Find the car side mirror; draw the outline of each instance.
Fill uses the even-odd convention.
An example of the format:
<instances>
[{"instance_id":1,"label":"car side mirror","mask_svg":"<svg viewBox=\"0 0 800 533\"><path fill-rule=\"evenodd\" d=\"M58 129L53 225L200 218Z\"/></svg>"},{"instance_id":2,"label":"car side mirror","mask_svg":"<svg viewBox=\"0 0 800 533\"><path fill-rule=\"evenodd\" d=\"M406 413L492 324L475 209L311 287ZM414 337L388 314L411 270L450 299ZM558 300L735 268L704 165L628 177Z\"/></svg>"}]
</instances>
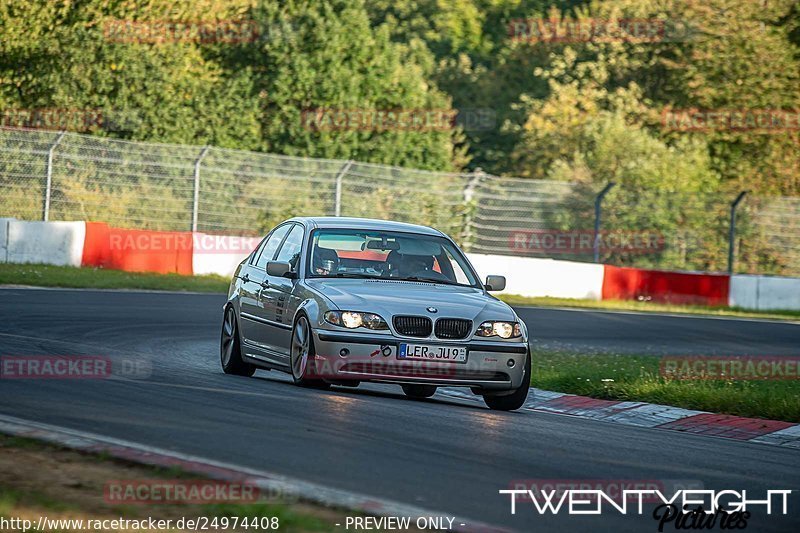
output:
<instances>
[{"instance_id":1,"label":"car side mirror","mask_svg":"<svg viewBox=\"0 0 800 533\"><path fill-rule=\"evenodd\" d=\"M494 275L489 275L486 279L485 287L487 291L491 291L496 292L505 290L506 286L506 279L504 276Z\"/></svg>"},{"instance_id":2,"label":"car side mirror","mask_svg":"<svg viewBox=\"0 0 800 533\"><path fill-rule=\"evenodd\" d=\"M279 277L294 278L294 273L291 265L289 262L281 261L269 261L266 267L267 275L275 277Z\"/></svg>"}]
</instances>

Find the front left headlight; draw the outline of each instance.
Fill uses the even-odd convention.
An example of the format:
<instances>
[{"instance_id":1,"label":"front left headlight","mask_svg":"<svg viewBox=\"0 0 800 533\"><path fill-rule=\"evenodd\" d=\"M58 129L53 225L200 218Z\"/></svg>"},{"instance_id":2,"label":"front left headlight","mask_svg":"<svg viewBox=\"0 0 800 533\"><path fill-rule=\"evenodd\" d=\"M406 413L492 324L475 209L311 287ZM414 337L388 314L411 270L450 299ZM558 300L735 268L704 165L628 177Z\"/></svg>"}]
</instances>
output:
<instances>
[{"instance_id":1,"label":"front left headlight","mask_svg":"<svg viewBox=\"0 0 800 533\"><path fill-rule=\"evenodd\" d=\"M521 337L522 333L519 323L514 322L492 321L486 321L481 324L476 333L477 336L486 337L490 337L497 336L506 339Z\"/></svg>"},{"instance_id":2,"label":"front left headlight","mask_svg":"<svg viewBox=\"0 0 800 533\"><path fill-rule=\"evenodd\" d=\"M388 330L388 325L378 314L348 311L329 311L324 314L325 321L331 324L349 329L356 329L362 327L373 330Z\"/></svg>"}]
</instances>

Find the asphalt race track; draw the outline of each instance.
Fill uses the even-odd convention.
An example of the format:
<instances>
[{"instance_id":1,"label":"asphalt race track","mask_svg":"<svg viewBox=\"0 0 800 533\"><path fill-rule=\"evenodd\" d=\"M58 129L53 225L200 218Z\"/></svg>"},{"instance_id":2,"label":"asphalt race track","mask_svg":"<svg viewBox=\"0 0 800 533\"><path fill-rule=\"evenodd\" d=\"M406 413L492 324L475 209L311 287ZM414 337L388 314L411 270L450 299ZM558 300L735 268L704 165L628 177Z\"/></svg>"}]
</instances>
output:
<instances>
[{"instance_id":1,"label":"asphalt race track","mask_svg":"<svg viewBox=\"0 0 800 533\"><path fill-rule=\"evenodd\" d=\"M666 355L746 355L795 356L800 353L800 323L769 321L758 319L743 319L634 313L630 312L543 308L521 308L516 311L528 325L535 347L588 353L601 352Z\"/></svg>"},{"instance_id":2,"label":"asphalt race track","mask_svg":"<svg viewBox=\"0 0 800 533\"><path fill-rule=\"evenodd\" d=\"M223 296L209 295L0 288L0 355L95 355L151 361L152 375L130 380L0 380L0 413L73 428L287 475L325 485L398 501L524 531L657 531L657 522L650 517L608 513L598 516L538 515L530 505L520 505L512 517L508 497L497 494L517 480L684 480L702 484L705 489L747 489L752 497L763 496L768 489L800 489L800 450L631 427L538 412L494 413L476 403L437 396L428 401L406 400L397 386L372 386L323 392L297 388L278 372L259 372L251 379L223 375L218 364L218 339ZM800 325L762 321L718 320L579 311L528 309L520 311L540 345L600 350L659 353L733 353L797 354L800 349ZM800 531L800 499L794 493L788 517L755 512L746 529L750 531Z\"/></svg>"}]
</instances>

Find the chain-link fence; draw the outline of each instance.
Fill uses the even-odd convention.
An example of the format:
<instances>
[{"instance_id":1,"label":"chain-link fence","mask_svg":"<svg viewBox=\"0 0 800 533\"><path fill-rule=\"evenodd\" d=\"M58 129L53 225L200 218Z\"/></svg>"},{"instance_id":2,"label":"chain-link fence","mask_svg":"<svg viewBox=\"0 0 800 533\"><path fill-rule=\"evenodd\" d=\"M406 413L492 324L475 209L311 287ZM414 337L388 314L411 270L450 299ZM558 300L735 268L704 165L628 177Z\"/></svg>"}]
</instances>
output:
<instances>
[{"instance_id":1,"label":"chain-link fence","mask_svg":"<svg viewBox=\"0 0 800 533\"><path fill-rule=\"evenodd\" d=\"M498 177L482 173L440 173L340 160L309 159L207 147L132 142L93 136L35 130L0 129L0 216L31 220L100 220L119 227L164 230L189 230L225 234L259 234L286 218L299 215L354 216L404 221L434 226L450 234L471 252L556 258L665 269L724 271L729 267L731 242L734 246L734 268L737 272L800 275L800 198L746 196L736 209L736 232L731 236L731 205L736 195L678 193L613 186L600 196L605 184L577 183Z\"/></svg>"}]
</instances>

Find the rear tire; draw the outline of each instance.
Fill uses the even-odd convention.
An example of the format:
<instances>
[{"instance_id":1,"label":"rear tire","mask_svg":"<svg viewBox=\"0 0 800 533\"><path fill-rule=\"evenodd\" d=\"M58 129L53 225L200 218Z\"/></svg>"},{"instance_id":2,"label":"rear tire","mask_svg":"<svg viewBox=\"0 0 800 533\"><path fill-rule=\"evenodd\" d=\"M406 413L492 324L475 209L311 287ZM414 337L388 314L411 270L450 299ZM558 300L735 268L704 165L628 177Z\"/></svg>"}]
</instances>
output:
<instances>
[{"instance_id":1,"label":"rear tire","mask_svg":"<svg viewBox=\"0 0 800 533\"><path fill-rule=\"evenodd\" d=\"M437 387L430 385L402 385L402 389L406 396L417 399L423 399L432 397L437 391Z\"/></svg>"},{"instance_id":2,"label":"rear tire","mask_svg":"<svg viewBox=\"0 0 800 533\"><path fill-rule=\"evenodd\" d=\"M291 373L294 383L300 386L317 388L322 389L327 389L331 386L321 379L314 378L315 356L315 351L312 331L308 319L302 314L296 321L293 328L290 352L290 365Z\"/></svg>"},{"instance_id":3,"label":"rear tire","mask_svg":"<svg viewBox=\"0 0 800 533\"><path fill-rule=\"evenodd\" d=\"M511 394L502 396L496 396L484 395L484 401L489 408L493 410L506 411L511 411L519 409L524 405L527 398L530 387L531 361L530 352L526 358L523 377L523 384Z\"/></svg>"},{"instance_id":4,"label":"rear tire","mask_svg":"<svg viewBox=\"0 0 800 533\"><path fill-rule=\"evenodd\" d=\"M220 359L222 368L225 374L229 374L250 377L255 373L256 367L249 364L242 360L241 345L237 322L233 306L228 306L225 312L222 327L220 346Z\"/></svg>"}]
</instances>

